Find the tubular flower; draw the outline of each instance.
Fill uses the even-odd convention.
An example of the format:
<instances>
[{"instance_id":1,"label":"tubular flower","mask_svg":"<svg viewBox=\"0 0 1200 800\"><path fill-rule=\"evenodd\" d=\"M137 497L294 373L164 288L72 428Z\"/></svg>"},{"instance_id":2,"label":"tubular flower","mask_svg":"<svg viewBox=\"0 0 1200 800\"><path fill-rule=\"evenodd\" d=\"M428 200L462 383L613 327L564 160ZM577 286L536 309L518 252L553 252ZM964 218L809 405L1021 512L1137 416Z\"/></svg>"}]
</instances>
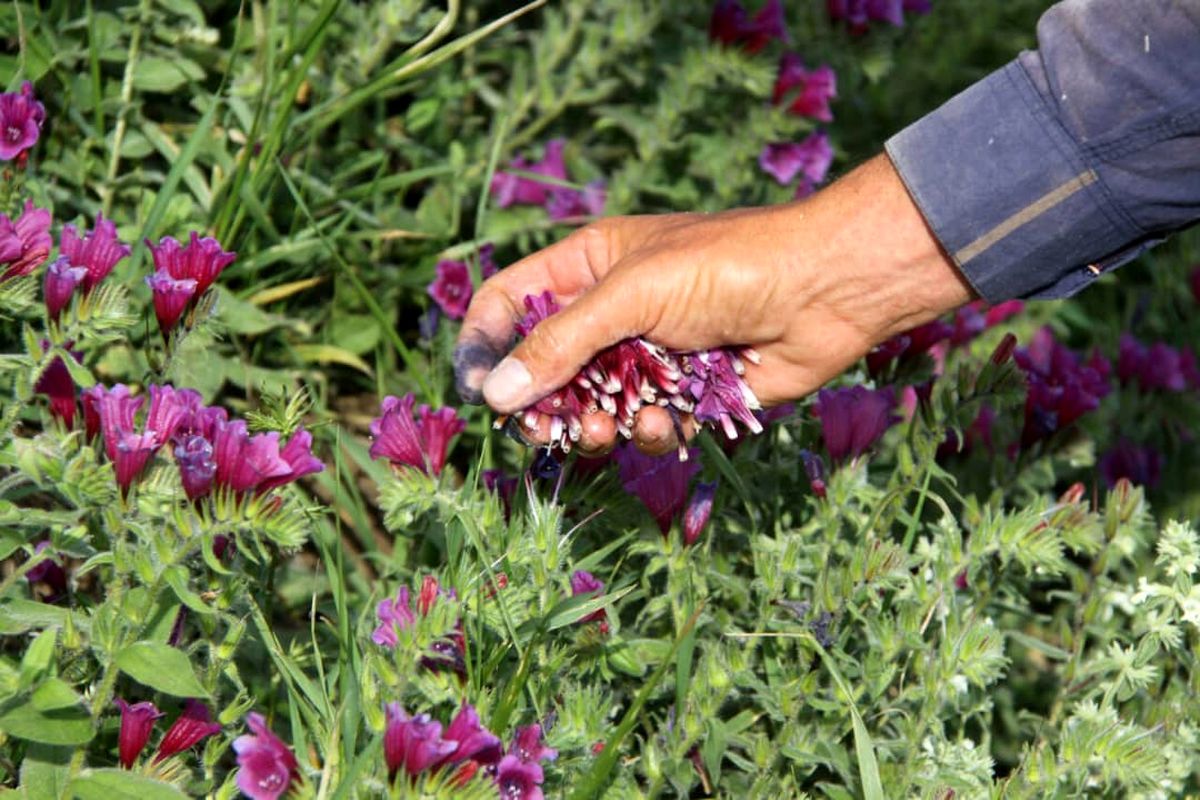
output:
<instances>
[{"instance_id":1,"label":"tubular flower","mask_svg":"<svg viewBox=\"0 0 1200 800\"><path fill-rule=\"evenodd\" d=\"M154 453L175 435L177 429L184 420L190 407L198 401L198 394L191 390L177 390L168 385L148 387L150 403L139 433L135 428L135 416L142 405L144 397L131 397L126 386L117 383L111 390L98 385L84 392L82 396L86 427L90 438L96 422L102 433L106 454L115 467L119 486L125 494Z\"/></svg>"},{"instance_id":2,"label":"tubular flower","mask_svg":"<svg viewBox=\"0 0 1200 800\"><path fill-rule=\"evenodd\" d=\"M414 777L442 762L457 750L459 743L442 739L442 724L432 720L428 714L409 716L399 703L389 703L387 707L387 724L384 736L384 747L385 761L392 779L401 768L409 777Z\"/></svg>"},{"instance_id":3,"label":"tubular flower","mask_svg":"<svg viewBox=\"0 0 1200 800\"><path fill-rule=\"evenodd\" d=\"M76 411L76 387L66 364L61 357L57 357L49 365L38 379L34 387L34 392L46 395L49 399L49 406L52 417L62 420L66 429L72 429ZM43 351L49 349L50 343L44 339L41 343ZM81 361L81 353L71 352L77 362ZM72 343L67 343L68 349Z\"/></svg>"},{"instance_id":4,"label":"tubular flower","mask_svg":"<svg viewBox=\"0 0 1200 800\"><path fill-rule=\"evenodd\" d=\"M1056 341L1050 328L1046 327L1036 333L1027 348L1018 348L1012 357L1026 375L1028 387L1025 409L1025 419L1021 437L1021 447L1027 448L1069 426L1086 413L1098 408L1101 399L1109 393L1108 373L1110 368L1108 362L1098 355L1084 364L1075 353Z\"/></svg>"},{"instance_id":5,"label":"tubular flower","mask_svg":"<svg viewBox=\"0 0 1200 800\"><path fill-rule=\"evenodd\" d=\"M771 102L777 106L785 106L790 113L815 119L824 122L830 122L834 119L829 103L837 97L835 72L830 66L824 65L810 71L804 65L800 57L794 53L786 53L782 56Z\"/></svg>"},{"instance_id":6,"label":"tubular flower","mask_svg":"<svg viewBox=\"0 0 1200 800\"><path fill-rule=\"evenodd\" d=\"M0 161L19 160L38 141L45 118L45 110L43 104L35 99L32 84L25 80L18 92L0 94Z\"/></svg>"},{"instance_id":7,"label":"tubular flower","mask_svg":"<svg viewBox=\"0 0 1200 800\"><path fill-rule=\"evenodd\" d=\"M465 423L452 408L443 408L433 412L426 404L419 407L414 418L413 409L415 397L410 393L401 398L386 396L381 406L381 416L371 421L370 430L373 440L369 451L372 459L386 458L395 466L405 465L414 467L434 476L440 475L444 467L451 439L465 428Z\"/></svg>"},{"instance_id":8,"label":"tubular flower","mask_svg":"<svg viewBox=\"0 0 1200 800\"><path fill-rule=\"evenodd\" d=\"M544 205L548 198L549 192L554 184L500 170L493 177L490 189L498 207L503 208L513 205ZM566 143L564 139L555 139L547 142L542 160L537 162L531 162L518 156L510 165L510 169L547 177L557 181L567 181L567 173L563 155Z\"/></svg>"},{"instance_id":9,"label":"tubular flower","mask_svg":"<svg viewBox=\"0 0 1200 800\"><path fill-rule=\"evenodd\" d=\"M224 251L216 238L202 237L192 230L188 244L184 245L172 237L164 236L156 246L146 239L146 244L151 251L156 272L164 272L177 281L195 280L194 300L198 300L215 281L222 271L236 259L236 253Z\"/></svg>"},{"instance_id":10,"label":"tubular flower","mask_svg":"<svg viewBox=\"0 0 1200 800\"><path fill-rule=\"evenodd\" d=\"M180 472L181 482L189 500L195 500L208 494L211 490L216 471L216 464L213 458L213 445L201 435L190 435L181 443L175 447L174 456Z\"/></svg>"},{"instance_id":11,"label":"tubular flower","mask_svg":"<svg viewBox=\"0 0 1200 800\"><path fill-rule=\"evenodd\" d=\"M801 186L807 189L806 194L811 193L812 188L824 180L831 165L834 154L827 134L817 131L798 143L773 143L765 146L759 157L759 164L763 171L770 175L781 185L789 185L797 175L802 175Z\"/></svg>"},{"instance_id":12,"label":"tubular flower","mask_svg":"<svg viewBox=\"0 0 1200 800\"><path fill-rule=\"evenodd\" d=\"M827 496L827 479L825 465L820 456L806 449L801 449L800 454L801 461L805 475L809 481L810 487L816 497L823 499Z\"/></svg>"},{"instance_id":13,"label":"tubular flower","mask_svg":"<svg viewBox=\"0 0 1200 800\"><path fill-rule=\"evenodd\" d=\"M480 263L481 275L484 280L486 280L494 275L500 270L494 259L495 246L489 242L481 246L478 251L478 258Z\"/></svg>"},{"instance_id":14,"label":"tubular flower","mask_svg":"<svg viewBox=\"0 0 1200 800\"><path fill-rule=\"evenodd\" d=\"M68 587L68 579L67 574L61 563L55 557L48 557L26 571L25 578L31 585L38 584L44 584L50 591L39 598L49 603L53 603L66 596ZM35 553L39 554L52 547L49 539L38 542L35 548Z\"/></svg>"},{"instance_id":15,"label":"tubular flower","mask_svg":"<svg viewBox=\"0 0 1200 800\"><path fill-rule=\"evenodd\" d=\"M553 187L549 190L545 206L551 220L559 221L579 217L597 217L603 214L607 198L604 180L596 180L588 183L581 189L566 187Z\"/></svg>"},{"instance_id":16,"label":"tubular flower","mask_svg":"<svg viewBox=\"0 0 1200 800\"><path fill-rule=\"evenodd\" d=\"M240 790L253 800L276 800L286 792L298 775L298 763L290 748L269 729L262 715L252 711L246 718L251 732L235 739L232 746L237 755L239 770L237 777L237 784Z\"/></svg>"},{"instance_id":17,"label":"tubular flower","mask_svg":"<svg viewBox=\"0 0 1200 800\"><path fill-rule=\"evenodd\" d=\"M530 430L536 426L541 413L550 419L550 446L569 451L582 432L582 415L604 411L614 416L617 429L626 439L631 437L635 413L644 406L655 405L693 414L697 421L714 426L719 424L729 438L737 438L736 420L756 434L763 429L754 412L760 405L743 378L744 360L757 361L757 354L749 348L725 348L689 353L672 353L639 337L622 341L597 353L569 383L515 415ZM560 309L551 292L524 297L527 312L515 329L525 337L541 322ZM680 458L688 453L681 445Z\"/></svg>"},{"instance_id":18,"label":"tubular flower","mask_svg":"<svg viewBox=\"0 0 1200 800\"><path fill-rule=\"evenodd\" d=\"M543 732L540 723L519 728L516 736L510 745L509 754L517 757L520 761L528 763L536 763L542 761L552 761L556 759L558 754L556 750L545 746L543 739Z\"/></svg>"},{"instance_id":19,"label":"tubular flower","mask_svg":"<svg viewBox=\"0 0 1200 800\"><path fill-rule=\"evenodd\" d=\"M832 389L822 389L814 406L814 413L821 421L822 433L827 451L834 462L857 458L873 446L897 419L892 413L895 406L895 397L889 389L872 391L860 385L847 388Z\"/></svg>"},{"instance_id":20,"label":"tubular flower","mask_svg":"<svg viewBox=\"0 0 1200 800\"><path fill-rule=\"evenodd\" d=\"M695 448L689 451L690 460L682 461L671 454L656 457L643 454L635 447L625 446L618 449L616 453L620 478L625 490L639 499L651 513L664 536L668 535L673 519L684 509L687 499L688 482L700 471L700 466L693 458L698 452Z\"/></svg>"},{"instance_id":21,"label":"tubular flower","mask_svg":"<svg viewBox=\"0 0 1200 800\"><path fill-rule=\"evenodd\" d=\"M589 572L582 570L576 570L570 577L572 596L581 596L602 595L605 587L603 582L596 578ZM594 621L603 622L607 617L605 609L600 608L578 621L584 623Z\"/></svg>"},{"instance_id":22,"label":"tubular flower","mask_svg":"<svg viewBox=\"0 0 1200 800\"><path fill-rule=\"evenodd\" d=\"M1164 460L1162 454L1150 446L1137 445L1126 439L1122 438L1116 445L1099 459L1098 467L1108 487L1112 489L1120 479L1128 479L1131 483L1149 488L1156 486L1160 480Z\"/></svg>"},{"instance_id":23,"label":"tubular flower","mask_svg":"<svg viewBox=\"0 0 1200 800\"><path fill-rule=\"evenodd\" d=\"M192 279L177 280L165 271L160 270L145 278L146 284L151 288L154 310L163 338L167 339L196 295L197 282Z\"/></svg>"},{"instance_id":24,"label":"tubular flower","mask_svg":"<svg viewBox=\"0 0 1200 800\"><path fill-rule=\"evenodd\" d=\"M14 221L0 213L0 282L30 274L48 258L53 242L49 229L52 220L49 211L34 206L31 201L26 201L22 215Z\"/></svg>"},{"instance_id":25,"label":"tubular flower","mask_svg":"<svg viewBox=\"0 0 1200 800\"><path fill-rule=\"evenodd\" d=\"M150 702L141 702L131 705L121 698L117 698L115 702L121 713L118 743L119 758L121 765L127 769L131 768L146 745L156 720L164 715Z\"/></svg>"},{"instance_id":26,"label":"tubular flower","mask_svg":"<svg viewBox=\"0 0 1200 800\"><path fill-rule=\"evenodd\" d=\"M1177 349L1163 342L1157 342L1148 346L1139 342L1132 336L1126 333L1120 339L1116 370L1118 378L1123 385L1136 385L1144 392L1160 391L1169 392L1182 392L1200 385L1194 356L1189 351Z\"/></svg>"},{"instance_id":27,"label":"tubular flower","mask_svg":"<svg viewBox=\"0 0 1200 800\"><path fill-rule=\"evenodd\" d=\"M436 302L446 316L454 320L461 320L465 314L473 293L473 289L469 270L466 262L455 260L440 260L436 266L436 278L427 288L428 293Z\"/></svg>"},{"instance_id":28,"label":"tubular flower","mask_svg":"<svg viewBox=\"0 0 1200 800\"><path fill-rule=\"evenodd\" d=\"M545 800L541 785L544 779L544 773L540 764L521 760L513 755L505 755L497 765L496 781L499 797L503 800Z\"/></svg>"},{"instance_id":29,"label":"tubular flower","mask_svg":"<svg viewBox=\"0 0 1200 800\"><path fill-rule=\"evenodd\" d=\"M221 732L221 726L212 720L208 707L198 700L188 699L185 703L184 709L166 733L159 745L154 761L156 763L191 748L204 739Z\"/></svg>"},{"instance_id":30,"label":"tubular flower","mask_svg":"<svg viewBox=\"0 0 1200 800\"><path fill-rule=\"evenodd\" d=\"M698 483L683 514L684 545L693 545L699 538L710 519L718 481Z\"/></svg>"},{"instance_id":31,"label":"tubular flower","mask_svg":"<svg viewBox=\"0 0 1200 800\"><path fill-rule=\"evenodd\" d=\"M464 701L459 710L441 736L445 741L455 743L455 749L444 757L436 766L440 767L449 764L457 764L468 760L472 760L481 764L492 764L499 760L502 754L501 742L499 738L482 726L476 709Z\"/></svg>"},{"instance_id":32,"label":"tubular flower","mask_svg":"<svg viewBox=\"0 0 1200 800\"><path fill-rule=\"evenodd\" d=\"M63 310L68 304L76 288L87 275L87 270L82 267L72 267L69 260L65 257L60 257L49 266L46 272L43 285L43 292L48 318L52 321L57 322Z\"/></svg>"},{"instance_id":33,"label":"tubular flower","mask_svg":"<svg viewBox=\"0 0 1200 800\"><path fill-rule=\"evenodd\" d=\"M956 311L952 322L953 330L949 337L951 347L964 346L986 330L1002 323L1021 312L1024 307L1024 302L1019 300L1009 300L988 308L982 301L976 301L960 308Z\"/></svg>"},{"instance_id":34,"label":"tubular flower","mask_svg":"<svg viewBox=\"0 0 1200 800\"><path fill-rule=\"evenodd\" d=\"M709 28L710 40L727 45L740 44L751 54L760 52L771 40L790 41L781 0L768 0L753 19L748 18L747 12L739 0L718 0L714 6Z\"/></svg>"},{"instance_id":35,"label":"tubular flower","mask_svg":"<svg viewBox=\"0 0 1200 800\"><path fill-rule=\"evenodd\" d=\"M130 255L131 248L119 241L115 224L99 214L92 230L80 237L74 225L64 225L60 237L60 254L68 259L71 266L85 268L87 273L82 280L84 294L90 293L108 276L119 261Z\"/></svg>"}]
</instances>

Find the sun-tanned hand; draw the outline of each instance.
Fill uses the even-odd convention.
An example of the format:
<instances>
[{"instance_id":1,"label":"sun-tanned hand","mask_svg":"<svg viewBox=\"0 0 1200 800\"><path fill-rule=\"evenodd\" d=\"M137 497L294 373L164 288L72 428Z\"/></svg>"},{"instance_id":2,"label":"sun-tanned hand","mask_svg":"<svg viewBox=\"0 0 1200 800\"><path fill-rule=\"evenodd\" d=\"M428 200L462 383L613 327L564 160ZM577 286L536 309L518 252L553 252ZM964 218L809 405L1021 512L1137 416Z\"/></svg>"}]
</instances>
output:
<instances>
[{"instance_id":1,"label":"sun-tanned hand","mask_svg":"<svg viewBox=\"0 0 1200 800\"><path fill-rule=\"evenodd\" d=\"M639 335L674 350L699 350L724 345L753 345L762 363L747 365L747 381L765 407L808 395L846 369L877 343L968 302L972 290L936 241L886 156L878 156L811 198L779 206L743 209L714 214L677 214L604 218L511 266L484 283L468 309L454 356L459 394L468 402L485 402L501 414L515 412L569 381L596 352L625 338ZM641 450L656 455L677 447L673 423L665 410L652 406L638 411L633 438ZM523 297L549 290L565 308L512 348L514 324L524 313ZM612 446L617 435L613 418L602 412L584 418L580 450L599 454ZM532 441L547 441L549 422L543 418L537 430L525 432Z\"/></svg>"}]
</instances>

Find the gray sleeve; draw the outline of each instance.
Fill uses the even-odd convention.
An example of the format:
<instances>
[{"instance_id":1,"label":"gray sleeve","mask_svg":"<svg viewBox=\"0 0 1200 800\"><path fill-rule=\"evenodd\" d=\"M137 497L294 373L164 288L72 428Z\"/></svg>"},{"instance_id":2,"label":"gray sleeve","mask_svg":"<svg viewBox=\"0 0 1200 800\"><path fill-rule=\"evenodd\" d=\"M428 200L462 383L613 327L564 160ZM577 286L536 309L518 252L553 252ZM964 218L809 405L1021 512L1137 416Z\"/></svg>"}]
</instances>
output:
<instances>
[{"instance_id":1,"label":"gray sleeve","mask_svg":"<svg viewBox=\"0 0 1200 800\"><path fill-rule=\"evenodd\" d=\"M1027 52L892 137L885 149L937 238L981 296L992 303L1018 297L1061 297L1071 295L1173 232L1200 220L1200 0L1064 0L1048 10L1038 23L1038 50Z\"/></svg>"}]
</instances>

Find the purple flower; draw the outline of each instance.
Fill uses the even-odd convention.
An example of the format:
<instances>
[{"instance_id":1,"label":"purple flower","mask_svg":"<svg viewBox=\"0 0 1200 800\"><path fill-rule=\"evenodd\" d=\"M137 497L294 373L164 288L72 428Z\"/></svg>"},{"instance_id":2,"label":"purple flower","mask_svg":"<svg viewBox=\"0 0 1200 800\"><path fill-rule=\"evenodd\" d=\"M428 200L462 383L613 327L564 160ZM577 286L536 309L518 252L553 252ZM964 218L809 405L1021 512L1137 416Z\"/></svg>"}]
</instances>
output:
<instances>
[{"instance_id":1,"label":"purple flower","mask_svg":"<svg viewBox=\"0 0 1200 800\"><path fill-rule=\"evenodd\" d=\"M478 251L478 258L480 263L481 275L484 280L486 280L494 275L500 270L494 259L494 252L495 248L493 244L489 242L481 246Z\"/></svg>"},{"instance_id":2,"label":"purple flower","mask_svg":"<svg viewBox=\"0 0 1200 800\"><path fill-rule=\"evenodd\" d=\"M766 145L759 157L759 166L781 185L787 185L799 174L803 175L802 183L810 188L824 181L834 155L827 134L817 131L798 143L775 143Z\"/></svg>"},{"instance_id":3,"label":"purple flower","mask_svg":"<svg viewBox=\"0 0 1200 800\"><path fill-rule=\"evenodd\" d=\"M684 545L691 545L696 542L710 519L718 481L698 483L684 512L683 519Z\"/></svg>"},{"instance_id":4,"label":"purple flower","mask_svg":"<svg viewBox=\"0 0 1200 800\"><path fill-rule=\"evenodd\" d=\"M53 603L66 595L68 586L67 574L62 565L52 556L45 559L26 571L25 577L31 585L39 583L45 584L51 590L45 597L46 602ZM49 539L38 542L35 548L35 554L39 554L52 547Z\"/></svg>"},{"instance_id":5,"label":"purple flower","mask_svg":"<svg viewBox=\"0 0 1200 800\"><path fill-rule=\"evenodd\" d=\"M1017 364L1026 374L1028 389L1025 408L1025 419L1021 437L1021 448L1027 448L1069 426L1086 413L1098 408L1101 399L1109 393L1108 362L1097 354L1086 363L1082 363L1077 355L1055 340L1050 327L1044 327L1036 333L1027 348L1017 349L1013 356Z\"/></svg>"},{"instance_id":6,"label":"purple flower","mask_svg":"<svg viewBox=\"0 0 1200 800\"><path fill-rule=\"evenodd\" d=\"M75 226L70 224L63 226L60 238L60 255L67 258L71 266L85 268L87 273L82 280L83 292L89 293L110 274L117 263L130 254L131 248L118 240L115 223L99 214L92 230L80 237Z\"/></svg>"},{"instance_id":7,"label":"purple flower","mask_svg":"<svg viewBox=\"0 0 1200 800\"><path fill-rule=\"evenodd\" d=\"M754 413L759 407L758 401L742 376L744 372L743 358L756 363L758 356L751 350L743 350L739 353L736 349L722 348L692 354L681 358L684 376L678 383L680 393L696 402L692 413L698 422L719 424L726 437L733 441L739 436L733 420L740 422L756 435L763 430L761 423Z\"/></svg>"},{"instance_id":8,"label":"purple flower","mask_svg":"<svg viewBox=\"0 0 1200 800\"><path fill-rule=\"evenodd\" d=\"M416 619L411 606L409 586L401 586L395 599L386 598L380 602L377 608L377 615L380 621L372 635L372 640L377 644L384 647L393 648L398 644L397 630L404 630L411 626Z\"/></svg>"},{"instance_id":9,"label":"purple flower","mask_svg":"<svg viewBox=\"0 0 1200 800\"><path fill-rule=\"evenodd\" d=\"M387 395L381 405L381 416L371 421L370 430L373 440L369 451L372 459L386 458L395 466L405 465L414 467L434 476L440 475L444 467L452 438L465 428L465 422L453 408L443 408L433 412L426 404L419 407L414 418L413 409L415 397L410 393L401 398Z\"/></svg>"},{"instance_id":10,"label":"purple flower","mask_svg":"<svg viewBox=\"0 0 1200 800\"><path fill-rule=\"evenodd\" d=\"M292 467L281 457L277 432L262 433L248 436L245 420L235 420L228 422L217 422L213 441L213 459L216 465L215 483L240 494L250 492L269 479L289 475Z\"/></svg>"},{"instance_id":11,"label":"purple flower","mask_svg":"<svg viewBox=\"0 0 1200 800\"><path fill-rule=\"evenodd\" d=\"M428 293L437 303L446 316L454 320L461 320L465 314L470 302L473 292L472 282L467 264L463 261L451 260L440 260L436 266L436 279L427 288Z\"/></svg>"},{"instance_id":12,"label":"purple flower","mask_svg":"<svg viewBox=\"0 0 1200 800\"><path fill-rule=\"evenodd\" d=\"M503 171L499 171L493 177L490 189L498 207L503 208L513 205L544 205L553 184ZM547 142L542 160L537 162L531 162L521 157L514 159L510 165L510 169L546 176L557 181L567 181L567 174L563 154L566 142L562 139L555 139Z\"/></svg>"},{"instance_id":13,"label":"purple flower","mask_svg":"<svg viewBox=\"0 0 1200 800\"><path fill-rule=\"evenodd\" d=\"M1120 338L1116 371L1119 379L1123 385L1136 385L1143 391L1183 392L1195 386L1196 367L1194 357L1190 352L1179 350L1163 342L1157 342L1148 346L1139 342L1126 332Z\"/></svg>"},{"instance_id":14,"label":"purple flower","mask_svg":"<svg viewBox=\"0 0 1200 800\"><path fill-rule=\"evenodd\" d=\"M751 21L739 0L719 0L714 6L709 28L710 40L728 45L741 43L746 51L752 54L761 51L771 40L790 41L781 0L768 0Z\"/></svg>"},{"instance_id":15,"label":"purple flower","mask_svg":"<svg viewBox=\"0 0 1200 800\"><path fill-rule=\"evenodd\" d=\"M34 207L31 201L26 201L23 212L15 222L5 215L0 213L0 271L0 282L30 274L48 258L53 242L49 229L52 220L49 211Z\"/></svg>"},{"instance_id":16,"label":"purple flower","mask_svg":"<svg viewBox=\"0 0 1200 800\"><path fill-rule=\"evenodd\" d=\"M145 282L151 288L154 310L162 335L166 340L196 295L197 282L193 279L175 279L163 269L146 277Z\"/></svg>"},{"instance_id":17,"label":"purple flower","mask_svg":"<svg viewBox=\"0 0 1200 800\"><path fill-rule=\"evenodd\" d=\"M701 469L696 460L699 451L694 448L690 449L688 461L681 461L674 453L658 456L647 456L632 446L624 446L616 450L620 479L626 491L638 497L654 518L664 536L668 535L673 519L686 507L688 483Z\"/></svg>"},{"instance_id":18,"label":"purple flower","mask_svg":"<svg viewBox=\"0 0 1200 800\"><path fill-rule=\"evenodd\" d=\"M34 387L35 392L46 395L49 399L49 406L52 417L62 420L66 429L72 429L76 410L76 387L66 364L61 357L56 357L49 365L38 379ZM41 344L43 352L51 347L49 341L43 340ZM82 353L71 352L76 362L81 362ZM72 343L67 343L68 349Z\"/></svg>"},{"instance_id":19,"label":"purple flower","mask_svg":"<svg viewBox=\"0 0 1200 800\"><path fill-rule=\"evenodd\" d=\"M556 750L545 746L542 736L542 728L540 723L518 728L517 734L510 746L509 754L517 757L520 761L528 763L535 763L545 760L551 761L556 759L558 754Z\"/></svg>"},{"instance_id":20,"label":"purple flower","mask_svg":"<svg viewBox=\"0 0 1200 800\"><path fill-rule=\"evenodd\" d=\"M845 21L853 33L860 34L866 31L870 21L884 21L896 26L903 25L904 6L902 0L827 0L828 13L833 21Z\"/></svg>"},{"instance_id":21,"label":"purple flower","mask_svg":"<svg viewBox=\"0 0 1200 800\"><path fill-rule=\"evenodd\" d=\"M442 724L432 720L428 713L410 717L399 703L389 703L387 707L387 724L384 736L384 748L385 760L391 779L401 769L412 778L440 763L458 748L458 742L442 739Z\"/></svg>"},{"instance_id":22,"label":"purple flower","mask_svg":"<svg viewBox=\"0 0 1200 800\"><path fill-rule=\"evenodd\" d=\"M541 785L545 776L539 763L523 761L513 755L507 755L502 758L497 766L496 781L499 797L503 800L545 800Z\"/></svg>"},{"instance_id":23,"label":"purple flower","mask_svg":"<svg viewBox=\"0 0 1200 800\"><path fill-rule=\"evenodd\" d=\"M184 490L190 500L195 500L210 493L216 471L216 464L213 458L213 445L201 435L191 435L175 448L174 453Z\"/></svg>"},{"instance_id":24,"label":"purple flower","mask_svg":"<svg viewBox=\"0 0 1200 800\"><path fill-rule=\"evenodd\" d=\"M124 495L155 452L173 435L184 414L183 399L188 396L187 390L177 391L169 386L149 386L150 406L139 434L135 429L134 418L144 399L140 397L131 397L126 386L119 384L108 390L98 385L84 393L85 420L89 412L89 398L94 405L103 434L106 454L115 467L118 484Z\"/></svg>"},{"instance_id":25,"label":"purple flower","mask_svg":"<svg viewBox=\"0 0 1200 800\"><path fill-rule=\"evenodd\" d=\"M192 230L188 244L183 245L171 236L162 237L157 246L147 240L146 244L151 251L156 272L165 272L177 281L194 280L195 284L194 300L202 297L224 269L236 259L236 253L224 251L216 238L202 237Z\"/></svg>"},{"instance_id":26,"label":"purple flower","mask_svg":"<svg viewBox=\"0 0 1200 800\"><path fill-rule=\"evenodd\" d=\"M269 729L262 715L252 711L247 717L247 723L253 733L243 735L235 739L232 746L237 755L239 770L236 781L240 790L253 800L276 800L286 792L298 775L298 763L290 748Z\"/></svg>"},{"instance_id":27,"label":"purple flower","mask_svg":"<svg viewBox=\"0 0 1200 800\"><path fill-rule=\"evenodd\" d=\"M312 435L302 428L295 431L284 447L279 450L279 457L289 465L289 472L269 477L257 485L256 490L261 493L285 484L293 482L304 476L324 471L324 463L312 454Z\"/></svg>"},{"instance_id":28,"label":"purple flower","mask_svg":"<svg viewBox=\"0 0 1200 800\"><path fill-rule=\"evenodd\" d=\"M80 267L72 267L68 258L60 257L53 262L47 269L43 286L45 302L49 319L56 322L64 309L70 301L72 294L87 274L87 269Z\"/></svg>"},{"instance_id":29,"label":"purple flower","mask_svg":"<svg viewBox=\"0 0 1200 800\"><path fill-rule=\"evenodd\" d=\"M587 183L582 190L566 187L551 187L545 206L551 220L558 221L580 217L597 217L603 214L606 201L605 181L598 180Z\"/></svg>"},{"instance_id":30,"label":"purple flower","mask_svg":"<svg viewBox=\"0 0 1200 800\"><path fill-rule=\"evenodd\" d=\"M116 446L116 456L112 459L115 469L116 480L123 496L127 494L134 481L139 477L148 462L160 446L154 433L122 432Z\"/></svg>"},{"instance_id":31,"label":"purple flower","mask_svg":"<svg viewBox=\"0 0 1200 800\"><path fill-rule=\"evenodd\" d=\"M492 764L499 760L502 754L501 740L481 725L476 709L465 701L441 737L446 741L455 743L456 747L437 764L438 768L447 764L456 764L470 759L483 764Z\"/></svg>"},{"instance_id":32,"label":"purple flower","mask_svg":"<svg viewBox=\"0 0 1200 800\"><path fill-rule=\"evenodd\" d=\"M903 366L912 363L921 355L930 351L936 345L950 337L954 331L954 326L949 323L938 320L934 320L898 335L874 348L866 357L868 372L872 377L877 377L885 372L894 361Z\"/></svg>"},{"instance_id":33,"label":"purple flower","mask_svg":"<svg viewBox=\"0 0 1200 800\"><path fill-rule=\"evenodd\" d=\"M141 702L131 705L121 698L117 698L115 702L121 713L118 746L120 764L130 770L147 743L155 721L164 715L150 702Z\"/></svg>"},{"instance_id":34,"label":"purple flower","mask_svg":"<svg viewBox=\"0 0 1200 800\"><path fill-rule=\"evenodd\" d=\"M824 499L827 493L827 481L825 465L820 456L806 449L801 449L800 454L802 466L805 474L809 481L810 487L816 497Z\"/></svg>"},{"instance_id":35,"label":"purple flower","mask_svg":"<svg viewBox=\"0 0 1200 800\"><path fill-rule=\"evenodd\" d=\"M832 460L836 462L857 458L873 446L897 419L892 413L895 407L895 398L890 389L874 391L860 385L846 388L820 390L813 413L820 418L825 446Z\"/></svg>"},{"instance_id":36,"label":"purple flower","mask_svg":"<svg viewBox=\"0 0 1200 800\"><path fill-rule=\"evenodd\" d=\"M1109 489L1113 488L1120 479L1127 479L1134 484L1152 488L1157 485L1160 479L1164 460L1162 454L1150 446L1137 445L1122 437L1115 446L1100 458L1098 467Z\"/></svg>"},{"instance_id":37,"label":"purple flower","mask_svg":"<svg viewBox=\"0 0 1200 800\"><path fill-rule=\"evenodd\" d=\"M6 161L18 159L37 143L45 117L45 107L34 98L33 87L29 81L24 81L18 92L0 94L0 160Z\"/></svg>"},{"instance_id":38,"label":"purple flower","mask_svg":"<svg viewBox=\"0 0 1200 800\"><path fill-rule=\"evenodd\" d=\"M221 732L221 726L212 720L208 707L196 699L187 699L183 711L168 730L160 743L153 763L158 762L189 749L204 739Z\"/></svg>"},{"instance_id":39,"label":"purple flower","mask_svg":"<svg viewBox=\"0 0 1200 800\"><path fill-rule=\"evenodd\" d=\"M596 578L589 572L582 570L576 570L570 577L570 583L572 591L572 596L591 595L602 595L605 587L603 582ZM603 622L607 617L605 609L599 609L578 621L582 623L597 621Z\"/></svg>"},{"instance_id":40,"label":"purple flower","mask_svg":"<svg viewBox=\"0 0 1200 800\"><path fill-rule=\"evenodd\" d=\"M799 55L790 52L783 54L773 92L772 103L777 106L785 105L790 113L830 123L834 118L829 104L836 97L836 76L833 69L826 64L810 71L805 67Z\"/></svg>"}]
</instances>

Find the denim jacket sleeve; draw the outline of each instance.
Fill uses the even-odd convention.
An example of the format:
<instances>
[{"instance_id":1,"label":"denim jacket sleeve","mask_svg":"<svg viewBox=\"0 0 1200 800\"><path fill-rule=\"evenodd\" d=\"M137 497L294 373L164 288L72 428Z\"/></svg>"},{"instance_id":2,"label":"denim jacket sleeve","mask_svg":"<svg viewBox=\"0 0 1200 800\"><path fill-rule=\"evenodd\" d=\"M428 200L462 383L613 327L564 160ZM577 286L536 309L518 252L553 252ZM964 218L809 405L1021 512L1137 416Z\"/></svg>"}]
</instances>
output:
<instances>
[{"instance_id":1,"label":"denim jacket sleeve","mask_svg":"<svg viewBox=\"0 0 1200 800\"><path fill-rule=\"evenodd\" d=\"M1038 51L1028 51L892 137L885 149L937 238L981 296L991 303L1018 297L1051 298L1071 295L1173 232L1200 220L1200 0L1065 0L1051 7L1037 23Z\"/></svg>"}]
</instances>

